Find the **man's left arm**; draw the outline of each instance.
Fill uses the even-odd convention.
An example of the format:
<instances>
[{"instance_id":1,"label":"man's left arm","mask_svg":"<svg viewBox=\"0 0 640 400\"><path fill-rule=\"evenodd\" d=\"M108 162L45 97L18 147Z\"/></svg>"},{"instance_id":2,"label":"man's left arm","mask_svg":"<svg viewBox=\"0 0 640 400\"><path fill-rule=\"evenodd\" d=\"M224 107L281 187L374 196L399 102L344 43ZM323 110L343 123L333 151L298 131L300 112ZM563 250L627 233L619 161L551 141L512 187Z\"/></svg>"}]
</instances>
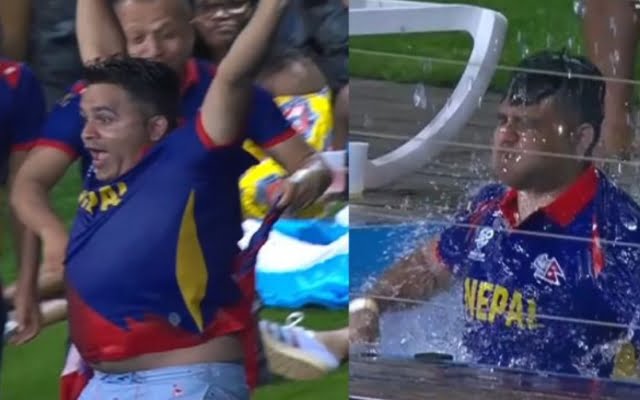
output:
<instances>
[{"instance_id":1,"label":"man's left arm","mask_svg":"<svg viewBox=\"0 0 640 400\"><path fill-rule=\"evenodd\" d=\"M250 138L289 173L288 177L282 181L281 197L278 205L284 207L288 206L295 210L307 207L323 195L330 185L332 177L331 172L320 156L305 140L303 136L299 134L293 129L271 97L270 93L265 90L256 88L249 117L247 129Z\"/></svg>"}]
</instances>

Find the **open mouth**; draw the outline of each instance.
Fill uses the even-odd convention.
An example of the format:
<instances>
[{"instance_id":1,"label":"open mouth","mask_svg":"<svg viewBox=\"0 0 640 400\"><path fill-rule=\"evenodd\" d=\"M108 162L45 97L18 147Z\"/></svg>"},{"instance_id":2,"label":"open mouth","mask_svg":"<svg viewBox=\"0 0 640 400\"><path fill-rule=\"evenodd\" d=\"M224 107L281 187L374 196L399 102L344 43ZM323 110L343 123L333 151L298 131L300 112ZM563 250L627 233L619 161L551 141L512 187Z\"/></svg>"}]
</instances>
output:
<instances>
[{"instance_id":1,"label":"open mouth","mask_svg":"<svg viewBox=\"0 0 640 400\"><path fill-rule=\"evenodd\" d=\"M108 153L106 151L99 149L91 148L86 149L88 150L90 154L92 159L92 163L95 168L99 168L103 166L107 157L108 157Z\"/></svg>"}]
</instances>

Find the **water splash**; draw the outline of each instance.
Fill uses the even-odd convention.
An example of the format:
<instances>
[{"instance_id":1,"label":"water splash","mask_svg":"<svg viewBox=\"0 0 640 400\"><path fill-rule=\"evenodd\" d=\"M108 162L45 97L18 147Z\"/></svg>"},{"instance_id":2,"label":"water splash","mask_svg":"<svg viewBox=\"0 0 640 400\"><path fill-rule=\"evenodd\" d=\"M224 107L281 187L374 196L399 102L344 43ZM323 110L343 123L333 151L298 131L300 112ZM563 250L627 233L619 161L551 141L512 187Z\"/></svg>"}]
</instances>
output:
<instances>
[{"instance_id":1,"label":"water splash","mask_svg":"<svg viewBox=\"0 0 640 400\"><path fill-rule=\"evenodd\" d=\"M368 114L364 114L363 119L363 127L368 128L369 128L372 126L373 122L371 118Z\"/></svg>"},{"instance_id":2,"label":"water splash","mask_svg":"<svg viewBox=\"0 0 640 400\"><path fill-rule=\"evenodd\" d=\"M626 208L620 209L620 221L624 227L630 231L636 231L638 228L638 220L635 214L630 210Z\"/></svg>"},{"instance_id":3,"label":"water splash","mask_svg":"<svg viewBox=\"0 0 640 400\"><path fill-rule=\"evenodd\" d=\"M617 35L617 25L614 17L610 17L609 20L609 27L611 31L613 36L616 37Z\"/></svg>"},{"instance_id":4,"label":"water splash","mask_svg":"<svg viewBox=\"0 0 640 400\"><path fill-rule=\"evenodd\" d=\"M612 55L612 59L617 65L620 61L620 54L618 50L619 49L615 49Z\"/></svg>"},{"instance_id":5,"label":"water splash","mask_svg":"<svg viewBox=\"0 0 640 400\"><path fill-rule=\"evenodd\" d=\"M422 84L418 84L415 88L413 94L413 103L415 107L418 107L422 109L426 109L427 107L427 98L426 89L424 85Z\"/></svg>"},{"instance_id":6,"label":"water splash","mask_svg":"<svg viewBox=\"0 0 640 400\"><path fill-rule=\"evenodd\" d=\"M427 74L431 73L432 69L432 63L430 59L426 59L422 65L422 67L423 73Z\"/></svg>"}]
</instances>

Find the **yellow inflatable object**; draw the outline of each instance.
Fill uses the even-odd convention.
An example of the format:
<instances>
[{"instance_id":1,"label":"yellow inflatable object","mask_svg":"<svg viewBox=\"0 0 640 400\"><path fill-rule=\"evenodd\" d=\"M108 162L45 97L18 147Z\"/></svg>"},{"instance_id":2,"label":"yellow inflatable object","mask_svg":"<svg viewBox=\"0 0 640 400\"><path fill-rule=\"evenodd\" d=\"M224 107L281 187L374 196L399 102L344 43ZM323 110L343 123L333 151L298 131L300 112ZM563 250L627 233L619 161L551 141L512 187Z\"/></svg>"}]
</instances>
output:
<instances>
[{"instance_id":1,"label":"yellow inflatable object","mask_svg":"<svg viewBox=\"0 0 640 400\"><path fill-rule=\"evenodd\" d=\"M333 117L331 94L327 88L322 91L300 96L277 96L274 100L294 129L299 133L303 135L307 143L317 151L321 152L329 149L332 141ZM266 155L256 144L248 140L243 145L244 149L253 155L261 163L249 169L240 179L241 201L245 218L264 218L270 206L267 197L267 186L287 175L286 171L277 163ZM301 218L315 218L324 215L324 205L316 204L299 212L297 216Z\"/></svg>"}]
</instances>

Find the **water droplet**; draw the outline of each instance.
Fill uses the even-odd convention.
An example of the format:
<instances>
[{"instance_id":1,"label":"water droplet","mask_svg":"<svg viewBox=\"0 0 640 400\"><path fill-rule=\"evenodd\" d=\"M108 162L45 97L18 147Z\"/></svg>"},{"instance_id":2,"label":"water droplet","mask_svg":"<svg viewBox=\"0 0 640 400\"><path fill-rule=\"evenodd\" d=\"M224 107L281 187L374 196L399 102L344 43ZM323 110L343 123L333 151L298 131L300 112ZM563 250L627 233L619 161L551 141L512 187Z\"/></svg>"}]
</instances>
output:
<instances>
[{"instance_id":1,"label":"water droplet","mask_svg":"<svg viewBox=\"0 0 640 400\"><path fill-rule=\"evenodd\" d=\"M521 155L518 155L515 160L516 163L520 162L521 158L522 158Z\"/></svg>"},{"instance_id":2,"label":"water droplet","mask_svg":"<svg viewBox=\"0 0 640 400\"><path fill-rule=\"evenodd\" d=\"M547 48L551 48L552 46L552 37L550 33L548 33L546 37L546 46Z\"/></svg>"},{"instance_id":3,"label":"water droplet","mask_svg":"<svg viewBox=\"0 0 640 400\"><path fill-rule=\"evenodd\" d=\"M529 50L528 46L524 45L523 47L522 45L522 56L523 58L528 56L530 54L530 50Z\"/></svg>"},{"instance_id":4,"label":"water droplet","mask_svg":"<svg viewBox=\"0 0 640 400\"><path fill-rule=\"evenodd\" d=\"M564 131L564 127L563 125L559 125L557 131L558 129L558 134L561 135L563 135Z\"/></svg>"},{"instance_id":5,"label":"water droplet","mask_svg":"<svg viewBox=\"0 0 640 400\"><path fill-rule=\"evenodd\" d=\"M482 107L483 100L483 96L480 96L478 99L477 107L480 108Z\"/></svg>"},{"instance_id":6,"label":"water droplet","mask_svg":"<svg viewBox=\"0 0 640 400\"><path fill-rule=\"evenodd\" d=\"M427 105L427 101L426 90L425 86L423 84L419 84L415 87L413 95L413 102L415 107L420 107L418 108L426 109Z\"/></svg>"},{"instance_id":7,"label":"water droplet","mask_svg":"<svg viewBox=\"0 0 640 400\"><path fill-rule=\"evenodd\" d=\"M372 121L371 117L367 114L364 115L363 125L366 129L367 128L371 127L372 123Z\"/></svg>"},{"instance_id":8,"label":"water droplet","mask_svg":"<svg viewBox=\"0 0 640 400\"><path fill-rule=\"evenodd\" d=\"M617 35L617 25L614 17L613 16L609 18L609 27L614 37Z\"/></svg>"},{"instance_id":9,"label":"water droplet","mask_svg":"<svg viewBox=\"0 0 640 400\"><path fill-rule=\"evenodd\" d=\"M620 55L618 50L616 48L613 53L613 60L615 63L619 63L620 61Z\"/></svg>"},{"instance_id":10,"label":"water droplet","mask_svg":"<svg viewBox=\"0 0 640 400\"><path fill-rule=\"evenodd\" d=\"M423 64L422 68L424 73L430 73L432 70L432 64L430 59L427 59Z\"/></svg>"},{"instance_id":11,"label":"water droplet","mask_svg":"<svg viewBox=\"0 0 640 400\"><path fill-rule=\"evenodd\" d=\"M522 42L522 33L523 32L519 31L517 33L517 42L520 43Z\"/></svg>"},{"instance_id":12,"label":"water droplet","mask_svg":"<svg viewBox=\"0 0 640 400\"><path fill-rule=\"evenodd\" d=\"M573 37L569 37L567 41L567 46L569 49L573 49L574 42L574 38Z\"/></svg>"},{"instance_id":13,"label":"water droplet","mask_svg":"<svg viewBox=\"0 0 640 400\"><path fill-rule=\"evenodd\" d=\"M628 211L621 211L620 218L621 222L625 228L631 231L636 231L638 227L638 222L635 216L633 215Z\"/></svg>"}]
</instances>

